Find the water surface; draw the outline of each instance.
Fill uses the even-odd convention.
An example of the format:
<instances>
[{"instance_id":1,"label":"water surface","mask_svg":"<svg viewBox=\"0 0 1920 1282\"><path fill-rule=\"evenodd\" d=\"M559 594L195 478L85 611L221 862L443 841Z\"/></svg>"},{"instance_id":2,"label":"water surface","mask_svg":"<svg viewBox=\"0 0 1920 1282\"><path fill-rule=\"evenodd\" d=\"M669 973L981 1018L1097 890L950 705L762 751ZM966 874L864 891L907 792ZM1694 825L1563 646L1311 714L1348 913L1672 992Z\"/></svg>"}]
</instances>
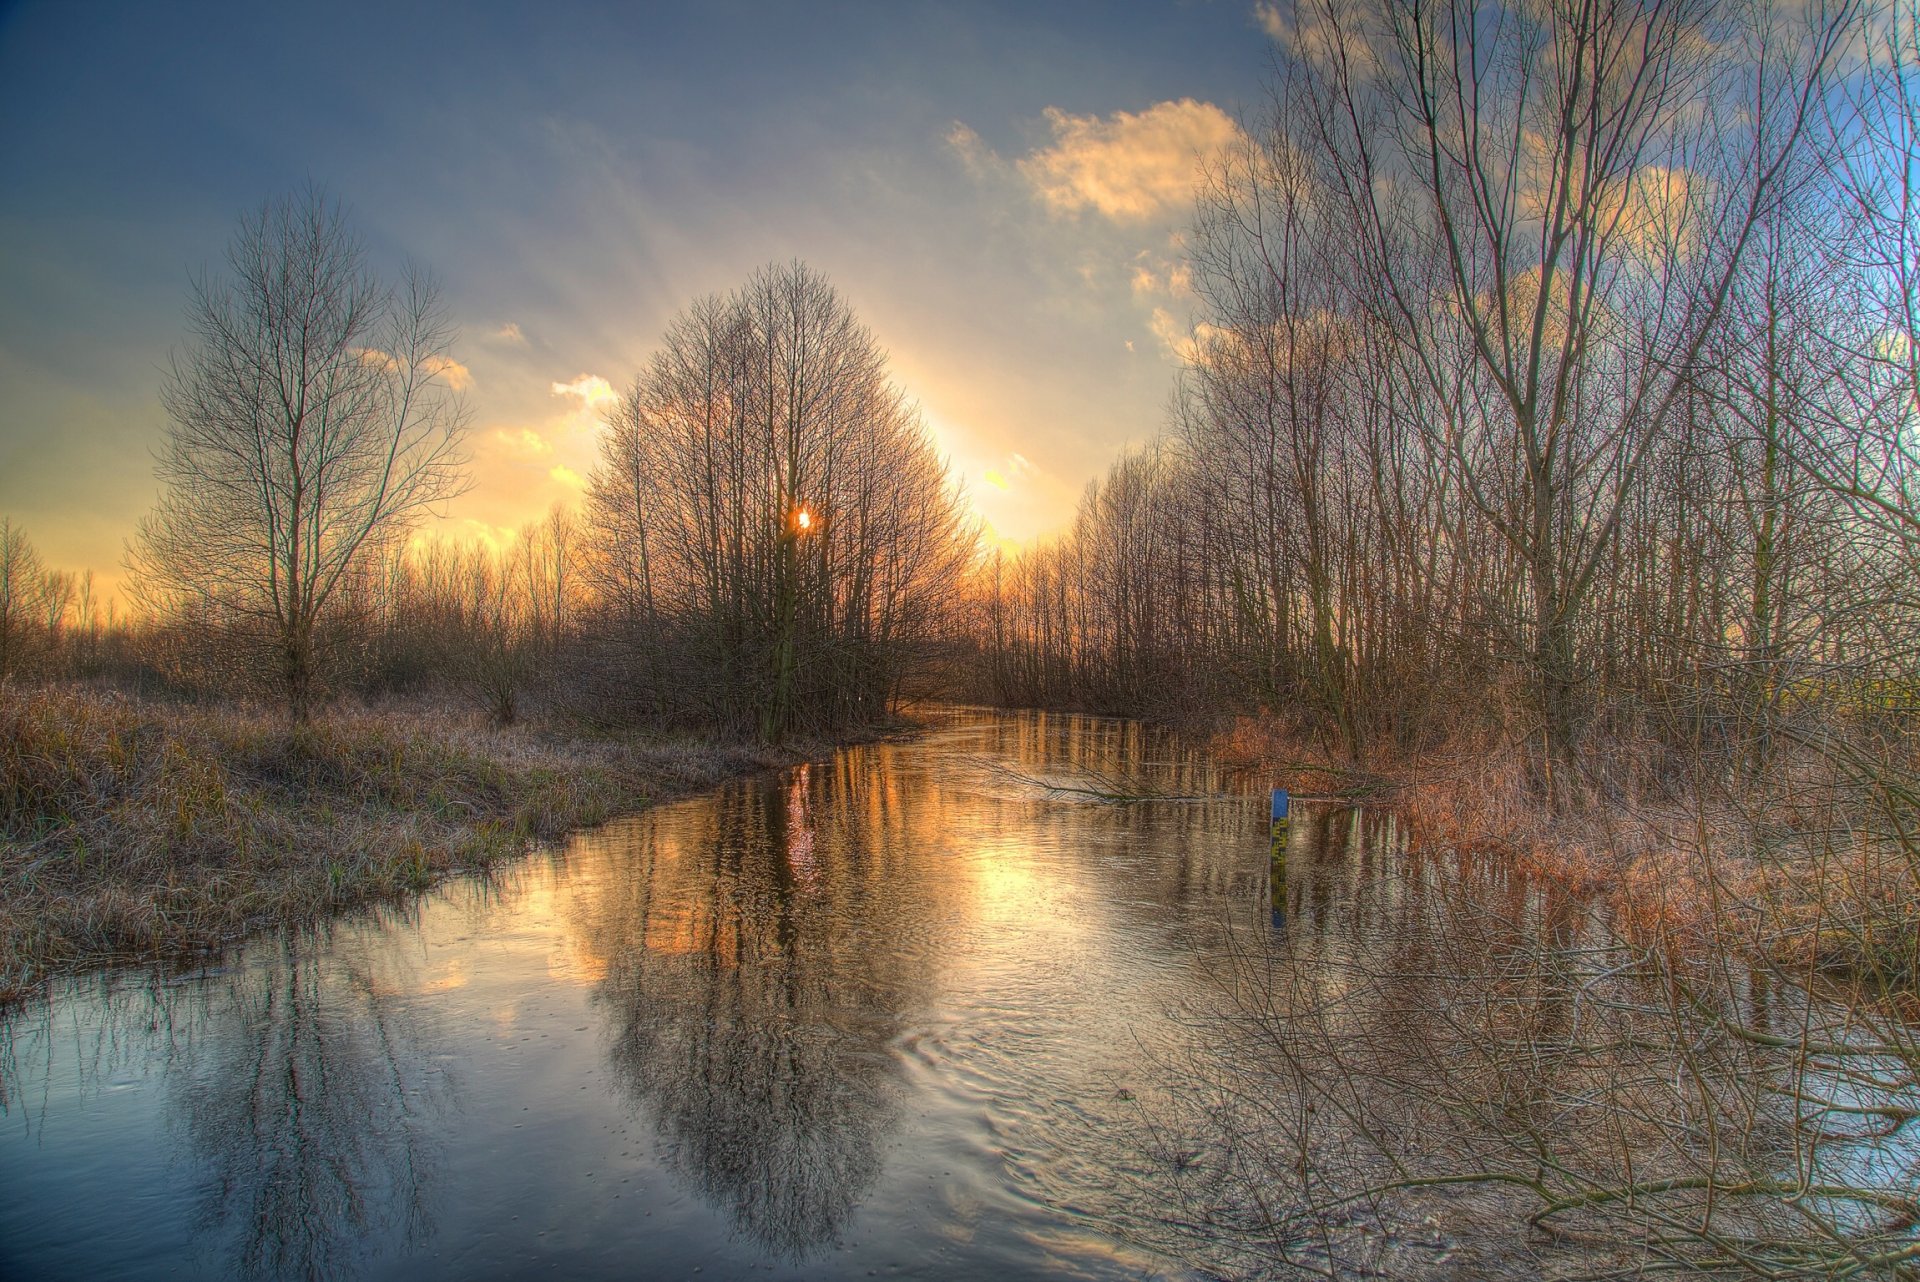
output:
<instances>
[{"instance_id":1,"label":"water surface","mask_svg":"<svg viewBox=\"0 0 1920 1282\"><path fill-rule=\"evenodd\" d=\"M866 746L609 825L532 858L495 883L453 882L405 914L254 941L216 969L168 979L128 972L71 982L9 1023L0 1071L0 1276L793 1277L1181 1277L1181 1265L1154 1250L1151 1145L1141 1143L1141 1106L1177 1068L1183 1010L1216 985L1222 957L1270 935L1265 793L1225 778L1205 760L1131 724L1072 716L961 716L913 741ZM1043 787L1118 774L1188 798L1116 807Z\"/></svg>"}]
</instances>

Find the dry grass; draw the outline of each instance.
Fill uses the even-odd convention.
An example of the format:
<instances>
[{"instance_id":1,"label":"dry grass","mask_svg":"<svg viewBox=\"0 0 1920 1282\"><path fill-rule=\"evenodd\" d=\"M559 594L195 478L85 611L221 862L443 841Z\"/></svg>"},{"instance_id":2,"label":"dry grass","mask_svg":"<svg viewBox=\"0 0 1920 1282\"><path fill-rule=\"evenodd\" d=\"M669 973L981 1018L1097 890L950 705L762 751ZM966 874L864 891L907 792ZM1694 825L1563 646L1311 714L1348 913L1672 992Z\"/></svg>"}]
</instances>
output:
<instances>
[{"instance_id":1,"label":"dry grass","mask_svg":"<svg viewBox=\"0 0 1920 1282\"><path fill-rule=\"evenodd\" d=\"M1536 763L1508 744L1463 739L1418 757L1323 770L1299 740L1257 725L1239 725L1224 747L1278 782L1306 789L1365 774L1418 847L1525 872L1526 903L1504 893L1407 895L1423 909L1396 918L1389 903L1354 912L1382 934L1363 949L1289 953L1286 965L1242 966L1219 1025L1223 1057L1195 1069L1203 1106L1229 1118L1215 1144L1224 1192L1208 1187L1190 1215L1280 1211L1257 1226L1287 1260L1326 1237L1320 1259L1371 1262L1378 1248L1327 1231L1356 1208L1405 1230L1430 1206L1460 1228L1458 1261L1387 1268L1394 1276L1639 1275L1920 1278L1915 1132L1920 1112L1920 797L1914 767L1843 724L1778 746L1761 771L1745 760L1694 760L1627 743L1592 765L1557 812L1538 801Z\"/></svg>"},{"instance_id":2,"label":"dry grass","mask_svg":"<svg viewBox=\"0 0 1920 1282\"><path fill-rule=\"evenodd\" d=\"M182 709L91 691L0 686L0 1004L27 994L52 973L98 964L203 954L264 925L309 921L349 906L405 897L452 873L486 868L569 830L795 758L796 754L681 737L654 740L593 738L532 725L494 730L475 717L420 708L337 712L296 737L275 717L254 709Z\"/></svg>"},{"instance_id":3,"label":"dry grass","mask_svg":"<svg viewBox=\"0 0 1920 1282\"><path fill-rule=\"evenodd\" d=\"M1524 744L1464 736L1420 755L1372 759L1360 765L1338 763L1276 721L1236 721L1211 746L1220 756L1305 792L1327 792L1388 807L1407 820L1414 844L1489 853L1586 902L1604 903L1614 924L1632 941L1704 955L1766 954L1766 960L1806 977L1863 978L1883 990L1920 985L1920 838L1915 838L1912 800L1864 783L1843 764L1809 751L1783 752L1760 778L1737 778L1727 771L1676 785L1651 766L1654 751L1644 745L1612 744L1602 768L1604 786L1584 779L1557 813L1543 804L1533 783L1539 762Z\"/></svg>"}]
</instances>

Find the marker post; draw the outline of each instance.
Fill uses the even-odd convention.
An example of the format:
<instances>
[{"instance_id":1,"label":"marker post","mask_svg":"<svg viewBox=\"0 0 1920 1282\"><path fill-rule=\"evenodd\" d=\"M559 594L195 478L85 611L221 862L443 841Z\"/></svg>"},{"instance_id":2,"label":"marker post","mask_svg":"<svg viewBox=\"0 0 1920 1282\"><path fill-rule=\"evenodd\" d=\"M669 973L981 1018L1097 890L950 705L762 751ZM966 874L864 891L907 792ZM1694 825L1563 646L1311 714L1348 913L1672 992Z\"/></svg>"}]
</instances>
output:
<instances>
[{"instance_id":1,"label":"marker post","mask_svg":"<svg viewBox=\"0 0 1920 1282\"><path fill-rule=\"evenodd\" d=\"M1286 899L1287 859L1290 830L1290 797L1287 789L1277 787L1271 793L1270 832L1270 893L1272 924L1277 927L1283 923Z\"/></svg>"}]
</instances>

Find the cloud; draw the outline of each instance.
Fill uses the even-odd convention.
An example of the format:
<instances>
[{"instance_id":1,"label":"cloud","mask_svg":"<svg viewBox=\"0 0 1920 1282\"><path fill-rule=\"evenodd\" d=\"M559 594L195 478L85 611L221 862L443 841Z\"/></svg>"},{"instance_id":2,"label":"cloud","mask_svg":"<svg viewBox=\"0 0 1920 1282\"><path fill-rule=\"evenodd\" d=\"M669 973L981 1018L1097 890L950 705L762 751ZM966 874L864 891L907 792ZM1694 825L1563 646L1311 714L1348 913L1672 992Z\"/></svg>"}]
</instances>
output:
<instances>
[{"instance_id":1,"label":"cloud","mask_svg":"<svg viewBox=\"0 0 1920 1282\"><path fill-rule=\"evenodd\" d=\"M454 548L466 546L483 545L495 553L511 547L517 539L517 531L510 527L494 525L478 518L466 517L433 531L424 531L414 537L414 546L420 549L439 542Z\"/></svg>"},{"instance_id":2,"label":"cloud","mask_svg":"<svg viewBox=\"0 0 1920 1282\"><path fill-rule=\"evenodd\" d=\"M1184 364L1195 367L1204 364L1233 340L1231 331L1207 322L1184 325L1166 308L1154 307L1149 322L1149 327L1171 353Z\"/></svg>"},{"instance_id":3,"label":"cloud","mask_svg":"<svg viewBox=\"0 0 1920 1282\"><path fill-rule=\"evenodd\" d=\"M1885 328L1876 333L1871 341L1870 350L1878 361L1900 365L1907 365L1911 363L1914 350L1913 338L1906 330L1897 328Z\"/></svg>"},{"instance_id":4,"label":"cloud","mask_svg":"<svg viewBox=\"0 0 1920 1282\"><path fill-rule=\"evenodd\" d=\"M982 475L985 482L996 489L1004 491L1009 490L1014 483L1036 473L1039 469L1022 454L1015 452L1008 455L998 466L986 469Z\"/></svg>"},{"instance_id":5,"label":"cloud","mask_svg":"<svg viewBox=\"0 0 1920 1282\"><path fill-rule=\"evenodd\" d=\"M1619 214L1618 233L1632 251L1649 263L1689 257L1698 248L1705 212L1710 206L1717 187L1711 179L1680 169L1648 164L1636 170L1623 190L1612 193Z\"/></svg>"},{"instance_id":6,"label":"cloud","mask_svg":"<svg viewBox=\"0 0 1920 1282\"><path fill-rule=\"evenodd\" d=\"M1266 0L1253 6L1253 19L1286 56L1326 70L1340 65L1349 74L1362 79L1376 76L1382 67L1379 54L1371 40L1364 10L1346 0L1335 0L1329 5L1309 3L1304 13L1298 0L1285 6Z\"/></svg>"},{"instance_id":7,"label":"cloud","mask_svg":"<svg viewBox=\"0 0 1920 1282\"><path fill-rule=\"evenodd\" d=\"M500 427L494 434L496 440L509 452L523 457L534 458L553 454L554 444L538 432L530 428L509 429Z\"/></svg>"},{"instance_id":8,"label":"cloud","mask_svg":"<svg viewBox=\"0 0 1920 1282\"><path fill-rule=\"evenodd\" d=\"M462 391L473 385L472 372L464 365L451 357L433 356L422 361L422 367L431 375L443 376L450 387L455 391ZM376 348L363 348L358 351L358 359L364 363L382 368L394 373L400 373L402 366L401 361L390 353Z\"/></svg>"},{"instance_id":9,"label":"cloud","mask_svg":"<svg viewBox=\"0 0 1920 1282\"><path fill-rule=\"evenodd\" d=\"M1149 322L1149 327L1168 349L1185 360L1185 350L1191 342L1190 328L1181 324L1170 311L1162 307L1154 307Z\"/></svg>"},{"instance_id":10,"label":"cloud","mask_svg":"<svg viewBox=\"0 0 1920 1282\"><path fill-rule=\"evenodd\" d=\"M490 332L489 337L497 341L520 346L527 346L527 340L520 326L513 322L509 322Z\"/></svg>"},{"instance_id":11,"label":"cloud","mask_svg":"<svg viewBox=\"0 0 1920 1282\"><path fill-rule=\"evenodd\" d=\"M600 376L582 373L569 383L554 382L551 386L551 394L579 398L584 409L591 411L614 403L619 398L608 381Z\"/></svg>"},{"instance_id":12,"label":"cloud","mask_svg":"<svg viewBox=\"0 0 1920 1282\"><path fill-rule=\"evenodd\" d=\"M1018 170L1053 215L1074 215L1090 210L1117 222L1144 222L1189 206L1200 165L1213 160L1243 137L1235 121L1218 106L1192 99L1161 102L1140 113L1120 111L1106 117L1074 115L1050 106L1044 114L1053 137L1052 144L1017 161Z\"/></svg>"},{"instance_id":13,"label":"cloud","mask_svg":"<svg viewBox=\"0 0 1920 1282\"><path fill-rule=\"evenodd\" d=\"M1001 158L984 141L974 129L962 122L954 121L945 136L945 141L959 157L971 177L979 180L1003 168Z\"/></svg>"},{"instance_id":14,"label":"cloud","mask_svg":"<svg viewBox=\"0 0 1920 1282\"><path fill-rule=\"evenodd\" d=\"M1133 292L1138 297L1157 295L1184 297L1192 294L1192 273L1190 265L1185 261L1158 257L1150 251L1142 251L1136 257L1131 280Z\"/></svg>"},{"instance_id":15,"label":"cloud","mask_svg":"<svg viewBox=\"0 0 1920 1282\"><path fill-rule=\"evenodd\" d=\"M586 479L577 472L564 465L558 465L550 470L549 475L552 480L572 488L584 490L587 485Z\"/></svg>"},{"instance_id":16,"label":"cloud","mask_svg":"<svg viewBox=\"0 0 1920 1282\"><path fill-rule=\"evenodd\" d=\"M472 386L473 378L469 367L450 357L428 357L423 366L432 374L443 376L451 389L455 391L462 391Z\"/></svg>"}]
</instances>

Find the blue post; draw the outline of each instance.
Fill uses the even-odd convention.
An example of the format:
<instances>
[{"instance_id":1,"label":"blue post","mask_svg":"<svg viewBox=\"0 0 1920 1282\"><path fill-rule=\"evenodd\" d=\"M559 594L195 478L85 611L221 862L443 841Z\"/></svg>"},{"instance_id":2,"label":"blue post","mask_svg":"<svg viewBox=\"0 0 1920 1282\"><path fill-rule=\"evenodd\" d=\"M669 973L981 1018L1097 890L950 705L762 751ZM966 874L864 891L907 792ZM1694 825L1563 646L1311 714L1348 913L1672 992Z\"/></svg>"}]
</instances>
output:
<instances>
[{"instance_id":1,"label":"blue post","mask_svg":"<svg viewBox=\"0 0 1920 1282\"><path fill-rule=\"evenodd\" d=\"M1270 898L1272 924L1276 927L1283 925L1286 899L1287 858L1290 828L1290 797L1287 788L1274 788L1271 795Z\"/></svg>"}]
</instances>

